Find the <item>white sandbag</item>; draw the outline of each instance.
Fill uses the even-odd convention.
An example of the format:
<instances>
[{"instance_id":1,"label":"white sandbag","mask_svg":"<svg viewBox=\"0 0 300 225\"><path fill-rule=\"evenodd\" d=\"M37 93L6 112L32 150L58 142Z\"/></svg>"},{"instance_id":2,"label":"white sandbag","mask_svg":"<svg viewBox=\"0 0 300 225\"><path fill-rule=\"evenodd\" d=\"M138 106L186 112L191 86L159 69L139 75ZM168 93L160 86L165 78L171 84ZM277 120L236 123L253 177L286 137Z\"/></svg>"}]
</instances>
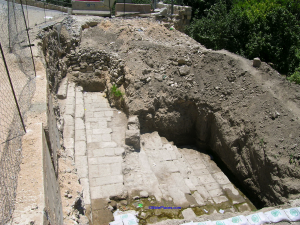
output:
<instances>
[{"instance_id":1,"label":"white sandbag","mask_svg":"<svg viewBox=\"0 0 300 225\"><path fill-rule=\"evenodd\" d=\"M226 220L212 221L212 224L215 225L233 225L230 221L226 219Z\"/></svg>"},{"instance_id":2,"label":"white sandbag","mask_svg":"<svg viewBox=\"0 0 300 225\"><path fill-rule=\"evenodd\" d=\"M260 212L258 213L257 213L247 216L246 217L248 221L251 225L260 225L266 223L270 223L269 219L263 214L265 213Z\"/></svg>"},{"instance_id":3,"label":"white sandbag","mask_svg":"<svg viewBox=\"0 0 300 225\"><path fill-rule=\"evenodd\" d=\"M210 221L206 221L204 222L195 222L191 224L193 225L212 225L214 224Z\"/></svg>"},{"instance_id":4,"label":"white sandbag","mask_svg":"<svg viewBox=\"0 0 300 225\"><path fill-rule=\"evenodd\" d=\"M139 225L136 219L130 218L132 219L128 218L127 219L123 219L123 224L126 225Z\"/></svg>"},{"instance_id":5,"label":"white sandbag","mask_svg":"<svg viewBox=\"0 0 300 225\"><path fill-rule=\"evenodd\" d=\"M242 215L238 216L227 219L228 220L233 224L238 225L249 225L249 223L246 217Z\"/></svg>"},{"instance_id":6,"label":"white sandbag","mask_svg":"<svg viewBox=\"0 0 300 225\"><path fill-rule=\"evenodd\" d=\"M300 208L292 208L288 209L284 209L284 211L288 217L289 217L290 221L300 221Z\"/></svg>"},{"instance_id":7,"label":"white sandbag","mask_svg":"<svg viewBox=\"0 0 300 225\"><path fill-rule=\"evenodd\" d=\"M194 223L192 222L187 222L189 223L179 224L182 225L194 225Z\"/></svg>"},{"instance_id":8,"label":"white sandbag","mask_svg":"<svg viewBox=\"0 0 300 225\"><path fill-rule=\"evenodd\" d=\"M283 210L277 209L267 212L264 213L270 221L270 222L277 223L275 222L286 221L290 221L290 220Z\"/></svg>"},{"instance_id":9,"label":"white sandbag","mask_svg":"<svg viewBox=\"0 0 300 225\"><path fill-rule=\"evenodd\" d=\"M114 221L109 223L109 225L123 225L123 224L122 220L118 220L120 221Z\"/></svg>"}]
</instances>

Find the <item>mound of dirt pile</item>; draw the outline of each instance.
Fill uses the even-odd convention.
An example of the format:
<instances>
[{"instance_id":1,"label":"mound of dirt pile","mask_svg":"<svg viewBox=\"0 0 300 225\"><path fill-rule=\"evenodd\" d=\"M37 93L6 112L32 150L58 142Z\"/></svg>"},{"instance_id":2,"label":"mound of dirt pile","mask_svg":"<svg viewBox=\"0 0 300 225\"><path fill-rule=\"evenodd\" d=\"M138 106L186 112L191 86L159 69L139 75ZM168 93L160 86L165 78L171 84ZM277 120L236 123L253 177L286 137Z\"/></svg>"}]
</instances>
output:
<instances>
[{"instance_id":1,"label":"mound of dirt pile","mask_svg":"<svg viewBox=\"0 0 300 225\"><path fill-rule=\"evenodd\" d=\"M300 91L299 86L288 82L285 78L267 64L263 62L259 68L254 68L251 61L226 51L213 51L207 49L186 35L175 30L169 30L163 25L150 19L98 19L97 25L90 26L77 26L93 18L74 17L65 25L69 31L77 27L82 32L78 47L74 46L74 51L79 52L85 49L91 49L110 56L113 60L106 60L105 66L97 68L97 72L106 78L106 89L111 103L122 109L129 115L138 115L142 133L157 131L161 135L178 145L187 144L197 144L199 147L209 149L221 159L252 197L252 201L264 205L277 205L300 196ZM118 99L109 93L114 82L124 95ZM69 66L68 73L70 77L79 73L71 69L70 56L74 57L75 53L71 55L66 51L65 60ZM93 68L89 68L91 73L95 72ZM116 69L116 65L120 65L120 69ZM87 80L92 76L86 75Z\"/></svg>"}]
</instances>

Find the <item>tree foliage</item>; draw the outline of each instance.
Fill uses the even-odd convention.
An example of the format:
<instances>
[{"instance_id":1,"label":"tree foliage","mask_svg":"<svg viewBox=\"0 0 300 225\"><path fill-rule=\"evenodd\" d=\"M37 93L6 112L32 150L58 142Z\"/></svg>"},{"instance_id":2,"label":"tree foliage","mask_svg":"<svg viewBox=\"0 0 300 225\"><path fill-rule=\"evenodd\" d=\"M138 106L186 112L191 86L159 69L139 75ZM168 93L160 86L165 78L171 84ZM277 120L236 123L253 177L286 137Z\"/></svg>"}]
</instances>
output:
<instances>
[{"instance_id":1,"label":"tree foliage","mask_svg":"<svg viewBox=\"0 0 300 225\"><path fill-rule=\"evenodd\" d=\"M246 0L242 1L234 0L231 2L219 0L208 9L206 15L201 17L195 17L187 31L190 36L208 48L216 49L226 49L230 51L244 56L250 59L255 57L259 57L266 62L272 62L277 70L284 74L291 75L300 67L300 33L299 10L300 4L296 4L299 0L290 1L284 0Z\"/></svg>"}]
</instances>

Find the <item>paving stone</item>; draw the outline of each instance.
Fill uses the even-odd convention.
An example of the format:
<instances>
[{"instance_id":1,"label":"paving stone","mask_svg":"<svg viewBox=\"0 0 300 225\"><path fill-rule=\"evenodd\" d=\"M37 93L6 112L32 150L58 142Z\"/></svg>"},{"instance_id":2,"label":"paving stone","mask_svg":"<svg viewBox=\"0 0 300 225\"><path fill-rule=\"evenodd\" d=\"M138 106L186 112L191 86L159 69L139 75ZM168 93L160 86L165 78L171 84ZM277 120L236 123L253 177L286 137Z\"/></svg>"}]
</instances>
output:
<instances>
[{"instance_id":1,"label":"paving stone","mask_svg":"<svg viewBox=\"0 0 300 225\"><path fill-rule=\"evenodd\" d=\"M75 131L74 126L75 125L71 126L64 125L64 127L63 134L64 138L74 138Z\"/></svg>"},{"instance_id":2,"label":"paving stone","mask_svg":"<svg viewBox=\"0 0 300 225\"><path fill-rule=\"evenodd\" d=\"M102 141L102 136L99 134L96 135L94 134L90 135L89 135L91 142L98 142Z\"/></svg>"},{"instance_id":3,"label":"paving stone","mask_svg":"<svg viewBox=\"0 0 300 225\"><path fill-rule=\"evenodd\" d=\"M198 189L196 187L190 179L184 179L185 183L190 190L191 191L195 191Z\"/></svg>"},{"instance_id":4,"label":"paving stone","mask_svg":"<svg viewBox=\"0 0 300 225\"><path fill-rule=\"evenodd\" d=\"M89 167L89 177L91 178L95 178L100 176L100 172L99 172L100 170L98 165L96 165L90 164Z\"/></svg>"},{"instance_id":5,"label":"paving stone","mask_svg":"<svg viewBox=\"0 0 300 225\"><path fill-rule=\"evenodd\" d=\"M75 84L73 83L69 83L68 88L67 94L67 98L71 97L75 97Z\"/></svg>"},{"instance_id":6,"label":"paving stone","mask_svg":"<svg viewBox=\"0 0 300 225\"><path fill-rule=\"evenodd\" d=\"M88 136L89 134L90 138L93 133L93 130L91 129L86 129L86 135Z\"/></svg>"},{"instance_id":7,"label":"paving stone","mask_svg":"<svg viewBox=\"0 0 300 225\"><path fill-rule=\"evenodd\" d=\"M74 138L65 138L63 139L64 143L64 146L67 150L69 148L70 149L74 149Z\"/></svg>"},{"instance_id":8,"label":"paving stone","mask_svg":"<svg viewBox=\"0 0 300 225\"><path fill-rule=\"evenodd\" d=\"M78 118L83 118L85 114L84 105L82 104L77 104L77 100L76 102L76 108L75 117Z\"/></svg>"},{"instance_id":9,"label":"paving stone","mask_svg":"<svg viewBox=\"0 0 300 225\"><path fill-rule=\"evenodd\" d=\"M203 175L198 177L199 180L201 184L206 184L216 182L213 177L209 174L207 175Z\"/></svg>"},{"instance_id":10,"label":"paving stone","mask_svg":"<svg viewBox=\"0 0 300 225\"><path fill-rule=\"evenodd\" d=\"M172 181L175 185L176 183L177 188L181 190L183 193L187 193L190 194L190 190L185 183L183 178L180 173L172 173L170 177L172 178Z\"/></svg>"},{"instance_id":11,"label":"paving stone","mask_svg":"<svg viewBox=\"0 0 300 225\"><path fill-rule=\"evenodd\" d=\"M204 184L205 188L208 190L220 189L221 188L219 184L216 182L214 183Z\"/></svg>"},{"instance_id":12,"label":"paving stone","mask_svg":"<svg viewBox=\"0 0 300 225\"><path fill-rule=\"evenodd\" d=\"M219 173L214 173L213 176L218 183L221 184L229 184L230 182L226 175L222 172L217 172Z\"/></svg>"},{"instance_id":13,"label":"paving stone","mask_svg":"<svg viewBox=\"0 0 300 225\"><path fill-rule=\"evenodd\" d=\"M205 164L204 164L200 162L196 162L192 164L190 164L193 170L205 170L206 168Z\"/></svg>"},{"instance_id":14,"label":"paving stone","mask_svg":"<svg viewBox=\"0 0 300 225\"><path fill-rule=\"evenodd\" d=\"M95 116L94 117L94 112L93 111L89 111L85 109L85 117L88 118L94 118Z\"/></svg>"},{"instance_id":15,"label":"paving stone","mask_svg":"<svg viewBox=\"0 0 300 225\"><path fill-rule=\"evenodd\" d=\"M67 97L68 83L68 79L66 76L61 82L59 86L57 94L57 98L61 99L65 99Z\"/></svg>"},{"instance_id":16,"label":"paving stone","mask_svg":"<svg viewBox=\"0 0 300 225\"><path fill-rule=\"evenodd\" d=\"M175 185L168 185L168 192L171 197L173 200L174 204L178 206L180 205L182 207L188 207L190 203L187 200L184 193Z\"/></svg>"},{"instance_id":17,"label":"paving stone","mask_svg":"<svg viewBox=\"0 0 300 225\"><path fill-rule=\"evenodd\" d=\"M97 118L102 118L106 115L104 115L104 111L99 111L101 112L94 112L93 114L94 116L92 117Z\"/></svg>"},{"instance_id":18,"label":"paving stone","mask_svg":"<svg viewBox=\"0 0 300 225\"><path fill-rule=\"evenodd\" d=\"M198 178L197 177L193 175L189 175L189 177L188 177L190 181L191 181L194 186L196 186L200 185L198 181Z\"/></svg>"},{"instance_id":19,"label":"paving stone","mask_svg":"<svg viewBox=\"0 0 300 225\"><path fill-rule=\"evenodd\" d=\"M117 147L117 143L113 142L101 142L100 145L101 148L112 148Z\"/></svg>"},{"instance_id":20,"label":"paving stone","mask_svg":"<svg viewBox=\"0 0 300 225\"><path fill-rule=\"evenodd\" d=\"M201 176L210 174L210 172L205 168L203 169L193 169L194 174L197 176Z\"/></svg>"},{"instance_id":21,"label":"paving stone","mask_svg":"<svg viewBox=\"0 0 300 225\"><path fill-rule=\"evenodd\" d=\"M66 148L64 151L64 152L66 156L71 158L74 159L74 148Z\"/></svg>"},{"instance_id":22,"label":"paving stone","mask_svg":"<svg viewBox=\"0 0 300 225\"><path fill-rule=\"evenodd\" d=\"M114 156L115 154L114 148L106 148L104 149L105 151L105 155L108 156Z\"/></svg>"},{"instance_id":23,"label":"paving stone","mask_svg":"<svg viewBox=\"0 0 300 225\"><path fill-rule=\"evenodd\" d=\"M76 167L83 167L88 166L88 161L87 156L76 156L75 159L75 163Z\"/></svg>"},{"instance_id":24,"label":"paving stone","mask_svg":"<svg viewBox=\"0 0 300 225\"><path fill-rule=\"evenodd\" d=\"M91 194L90 192L91 196L91 199L99 199L104 197L103 194L102 188L101 186L97 186L91 187L90 185L90 190Z\"/></svg>"},{"instance_id":25,"label":"paving stone","mask_svg":"<svg viewBox=\"0 0 300 225\"><path fill-rule=\"evenodd\" d=\"M107 150L103 149L98 148L100 149L91 150L94 157L100 157L105 156L106 152L106 151Z\"/></svg>"},{"instance_id":26,"label":"paving stone","mask_svg":"<svg viewBox=\"0 0 300 225\"><path fill-rule=\"evenodd\" d=\"M123 187L124 187L122 183L117 183L113 184L102 186L102 189L104 197L115 198L113 197L121 196L123 193Z\"/></svg>"},{"instance_id":27,"label":"paving stone","mask_svg":"<svg viewBox=\"0 0 300 225\"><path fill-rule=\"evenodd\" d=\"M247 203L245 203L243 204L238 206L239 213L240 212L251 211L251 209Z\"/></svg>"},{"instance_id":28,"label":"paving stone","mask_svg":"<svg viewBox=\"0 0 300 225\"><path fill-rule=\"evenodd\" d=\"M112 175L111 164L101 164L99 165L98 163L99 177L104 177Z\"/></svg>"},{"instance_id":29,"label":"paving stone","mask_svg":"<svg viewBox=\"0 0 300 225\"><path fill-rule=\"evenodd\" d=\"M89 157L88 161L89 165L98 165L98 157Z\"/></svg>"},{"instance_id":30,"label":"paving stone","mask_svg":"<svg viewBox=\"0 0 300 225\"><path fill-rule=\"evenodd\" d=\"M182 216L183 214L184 219L188 220L192 220L196 218L196 214L194 212L191 208L188 208L182 211Z\"/></svg>"},{"instance_id":31,"label":"paving stone","mask_svg":"<svg viewBox=\"0 0 300 225\"><path fill-rule=\"evenodd\" d=\"M74 117L71 115L65 115L63 116L64 120L64 126L74 126Z\"/></svg>"},{"instance_id":32,"label":"paving stone","mask_svg":"<svg viewBox=\"0 0 300 225\"><path fill-rule=\"evenodd\" d=\"M204 200L205 201L206 201L210 198L212 197L210 195L204 186L200 185L195 187L197 188L197 191L201 196Z\"/></svg>"},{"instance_id":33,"label":"paving stone","mask_svg":"<svg viewBox=\"0 0 300 225\"><path fill-rule=\"evenodd\" d=\"M112 175L121 175L122 173L122 164L120 163L113 163L109 164L110 166L110 170Z\"/></svg>"},{"instance_id":34,"label":"paving stone","mask_svg":"<svg viewBox=\"0 0 300 225\"><path fill-rule=\"evenodd\" d=\"M92 178L90 181L90 185L93 186L99 186L106 185L110 184L123 183L123 175L114 175L110 176L105 176L97 178Z\"/></svg>"},{"instance_id":35,"label":"paving stone","mask_svg":"<svg viewBox=\"0 0 300 225\"><path fill-rule=\"evenodd\" d=\"M88 178L89 170L88 165L79 165L77 164L76 166L77 170L77 174L79 178ZM76 159L76 156L75 157Z\"/></svg>"},{"instance_id":36,"label":"paving stone","mask_svg":"<svg viewBox=\"0 0 300 225\"><path fill-rule=\"evenodd\" d=\"M81 118L75 118L75 129L78 130L84 130L85 129L85 125L83 119Z\"/></svg>"},{"instance_id":37,"label":"paving stone","mask_svg":"<svg viewBox=\"0 0 300 225\"><path fill-rule=\"evenodd\" d=\"M92 133L95 134L108 134L112 133L112 129L110 128L104 128L100 129L92 129Z\"/></svg>"},{"instance_id":38,"label":"paving stone","mask_svg":"<svg viewBox=\"0 0 300 225\"><path fill-rule=\"evenodd\" d=\"M196 190L192 195L195 199L198 205L201 206L205 205L205 201L204 200L201 196Z\"/></svg>"},{"instance_id":39,"label":"paving stone","mask_svg":"<svg viewBox=\"0 0 300 225\"><path fill-rule=\"evenodd\" d=\"M215 190L210 190L208 191L210 195L210 196L215 197L219 196L224 195L223 190L221 189L213 189Z\"/></svg>"},{"instance_id":40,"label":"paving stone","mask_svg":"<svg viewBox=\"0 0 300 225\"><path fill-rule=\"evenodd\" d=\"M165 150L163 150L159 151L159 152L161 159L161 160L168 161L173 160L172 156L170 155L169 151Z\"/></svg>"},{"instance_id":41,"label":"paving stone","mask_svg":"<svg viewBox=\"0 0 300 225\"><path fill-rule=\"evenodd\" d=\"M228 200L229 199L225 196L215 196L217 197L212 197L214 202L217 204L224 203L222 202L227 202Z\"/></svg>"},{"instance_id":42,"label":"paving stone","mask_svg":"<svg viewBox=\"0 0 300 225\"><path fill-rule=\"evenodd\" d=\"M78 141L86 141L86 135L85 130L76 130L75 133L75 140Z\"/></svg>"},{"instance_id":43,"label":"paving stone","mask_svg":"<svg viewBox=\"0 0 300 225\"><path fill-rule=\"evenodd\" d=\"M125 151L125 149L121 147L116 147L118 148L114 148L115 154L117 156L122 155Z\"/></svg>"},{"instance_id":44,"label":"paving stone","mask_svg":"<svg viewBox=\"0 0 300 225\"><path fill-rule=\"evenodd\" d=\"M82 155L82 156L86 155L86 142L84 141L75 141L75 155Z\"/></svg>"},{"instance_id":45,"label":"paving stone","mask_svg":"<svg viewBox=\"0 0 300 225\"><path fill-rule=\"evenodd\" d=\"M111 134L102 134L101 137L101 141L108 142L109 142L113 139L111 139Z\"/></svg>"},{"instance_id":46,"label":"paving stone","mask_svg":"<svg viewBox=\"0 0 300 225\"><path fill-rule=\"evenodd\" d=\"M100 164L104 164L117 163L121 163L122 161L122 157L118 156L113 156L115 157L98 157L97 160L98 158L98 163Z\"/></svg>"},{"instance_id":47,"label":"paving stone","mask_svg":"<svg viewBox=\"0 0 300 225\"><path fill-rule=\"evenodd\" d=\"M67 104L65 107L65 113L63 114L68 115L72 115L74 118L75 114L75 103L74 105L72 104Z\"/></svg>"},{"instance_id":48,"label":"paving stone","mask_svg":"<svg viewBox=\"0 0 300 225\"><path fill-rule=\"evenodd\" d=\"M172 161L165 161L164 163L168 172L171 173L177 173L175 172L179 173L180 172L178 168L174 162Z\"/></svg>"},{"instance_id":49,"label":"paving stone","mask_svg":"<svg viewBox=\"0 0 300 225\"><path fill-rule=\"evenodd\" d=\"M83 189L83 194L84 204L86 205L90 205L91 203L90 191L89 182L88 178L81 178L80 181L81 184Z\"/></svg>"},{"instance_id":50,"label":"paving stone","mask_svg":"<svg viewBox=\"0 0 300 225\"><path fill-rule=\"evenodd\" d=\"M100 143L96 142L92 142L94 143L87 143L87 149L90 150L96 150L100 149Z\"/></svg>"}]
</instances>

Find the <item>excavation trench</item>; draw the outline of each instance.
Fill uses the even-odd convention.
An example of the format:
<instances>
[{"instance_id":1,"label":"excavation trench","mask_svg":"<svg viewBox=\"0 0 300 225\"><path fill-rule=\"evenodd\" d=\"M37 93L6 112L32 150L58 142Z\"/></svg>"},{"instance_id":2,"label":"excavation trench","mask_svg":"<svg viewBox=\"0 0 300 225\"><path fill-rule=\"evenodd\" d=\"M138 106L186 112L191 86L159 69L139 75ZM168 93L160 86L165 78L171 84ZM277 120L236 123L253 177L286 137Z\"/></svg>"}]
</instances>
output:
<instances>
[{"instance_id":1,"label":"excavation trench","mask_svg":"<svg viewBox=\"0 0 300 225\"><path fill-rule=\"evenodd\" d=\"M236 112L231 112L229 106L223 107L207 100L221 88L216 86L210 95L201 94L196 91L188 94L187 89L205 89L209 83L199 75L186 76L186 67L193 65L190 70L197 72L197 66L202 69L208 62L185 58L177 60L170 57L171 63L166 72L156 68L152 59L158 55L160 50L153 50L149 43L144 44L137 50L134 63L127 54L138 46L134 41L128 42L124 54L119 52L125 42L118 40L117 36L106 30L109 22L86 23L78 27L80 35L72 37L69 25L76 22L68 21L64 24L66 31L64 35L60 35L59 45L55 26L43 33L43 49L48 68L47 72L51 90L56 99L56 112L64 144L63 157L69 157L74 160L80 182L84 188L83 195L87 215L93 224L106 224L113 220L112 213L118 210L136 210L141 224L152 223L167 219L183 218L182 210L190 208L198 215L226 212L239 212L249 211L268 205L283 203L289 195L298 193L296 186L288 187L281 183L274 175L274 168L280 167L266 153L266 143L256 130L252 122L246 118L235 118ZM241 73L243 77L246 73L239 68L236 61L221 54L206 53L212 62L223 62L226 67L235 66L234 73ZM234 92L233 88L222 92L224 102ZM98 47L90 47L97 36L104 36ZM148 209L152 206L181 207L181 209ZM237 78L232 72L226 79L233 85ZM171 56L173 50L162 47L162 51L168 51ZM207 70L206 74L217 73L214 69ZM154 56L150 60L145 56L151 52ZM276 176L283 176L283 172L278 172ZM115 46L108 43L115 40ZM198 53L200 48L195 47Z\"/></svg>"}]
</instances>

